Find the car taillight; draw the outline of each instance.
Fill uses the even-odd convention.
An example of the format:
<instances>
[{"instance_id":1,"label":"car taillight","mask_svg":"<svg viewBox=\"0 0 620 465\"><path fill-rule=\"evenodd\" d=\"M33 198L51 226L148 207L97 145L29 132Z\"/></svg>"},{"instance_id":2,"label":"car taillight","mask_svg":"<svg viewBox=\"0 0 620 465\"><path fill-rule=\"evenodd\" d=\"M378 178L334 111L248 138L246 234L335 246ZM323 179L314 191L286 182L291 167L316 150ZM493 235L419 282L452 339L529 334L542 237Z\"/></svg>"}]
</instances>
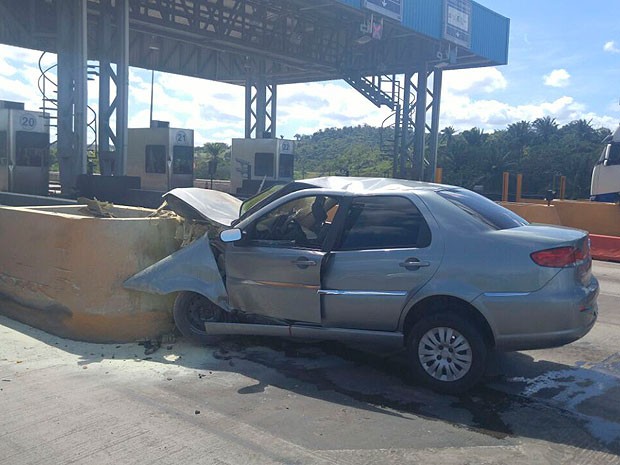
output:
<instances>
[{"instance_id":1,"label":"car taillight","mask_svg":"<svg viewBox=\"0 0 620 465\"><path fill-rule=\"evenodd\" d=\"M547 267L554 267L561 268L574 265L579 261L585 259L585 253L579 249L571 246L564 246L566 247L561 247L543 250L541 251L535 252L530 255L533 261L540 266Z\"/></svg>"}]
</instances>

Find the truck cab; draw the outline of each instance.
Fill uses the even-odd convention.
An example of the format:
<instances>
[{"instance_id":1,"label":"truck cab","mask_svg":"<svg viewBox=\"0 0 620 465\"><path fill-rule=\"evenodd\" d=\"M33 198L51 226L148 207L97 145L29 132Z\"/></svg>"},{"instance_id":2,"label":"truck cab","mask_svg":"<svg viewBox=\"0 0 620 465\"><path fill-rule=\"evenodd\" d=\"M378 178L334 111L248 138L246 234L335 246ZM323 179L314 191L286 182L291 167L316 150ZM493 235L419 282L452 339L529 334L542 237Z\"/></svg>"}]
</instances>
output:
<instances>
[{"instance_id":1,"label":"truck cab","mask_svg":"<svg viewBox=\"0 0 620 465\"><path fill-rule=\"evenodd\" d=\"M615 202L620 200L620 125L614 133L603 141L605 144L602 153L593 170L591 184L591 200L603 202Z\"/></svg>"}]
</instances>

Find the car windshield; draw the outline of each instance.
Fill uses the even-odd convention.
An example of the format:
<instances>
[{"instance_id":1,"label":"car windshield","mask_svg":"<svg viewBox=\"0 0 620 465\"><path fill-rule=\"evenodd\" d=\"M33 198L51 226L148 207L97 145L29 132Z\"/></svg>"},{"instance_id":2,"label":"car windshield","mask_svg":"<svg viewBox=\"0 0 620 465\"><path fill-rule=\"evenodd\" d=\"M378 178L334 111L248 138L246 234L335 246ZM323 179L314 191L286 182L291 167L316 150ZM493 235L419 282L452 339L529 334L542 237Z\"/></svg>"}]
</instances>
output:
<instances>
[{"instance_id":1,"label":"car windshield","mask_svg":"<svg viewBox=\"0 0 620 465\"><path fill-rule=\"evenodd\" d=\"M249 198L244 201L241 206L240 215L244 214L255 205L264 199L283 188L285 184L279 184L281 185L276 185L255 195L255 196Z\"/></svg>"},{"instance_id":2,"label":"car windshield","mask_svg":"<svg viewBox=\"0 0 620 465\"><path fill-rule=\"evenodd\" d=\"M234 225L238 223L258 210L279 198L290 193L300 190L315 187L308 184L297 182L291 182L287 184L276 185L244 201L241 206L239 218L231 223Z\"/></svg>"},{"instance_id":3,"label":"car windshield","mask_svg":"<svg viewBox=\"0 0 620 465\"><path fill-rule=\"evenodd\" d=\"M528 225L527 221L514 213L483 196L468 190L460 189L452 190L441 190L436 193L442 197L472 216L489 226L497 230L513 228Z\"/></svg>"}]
</instances>

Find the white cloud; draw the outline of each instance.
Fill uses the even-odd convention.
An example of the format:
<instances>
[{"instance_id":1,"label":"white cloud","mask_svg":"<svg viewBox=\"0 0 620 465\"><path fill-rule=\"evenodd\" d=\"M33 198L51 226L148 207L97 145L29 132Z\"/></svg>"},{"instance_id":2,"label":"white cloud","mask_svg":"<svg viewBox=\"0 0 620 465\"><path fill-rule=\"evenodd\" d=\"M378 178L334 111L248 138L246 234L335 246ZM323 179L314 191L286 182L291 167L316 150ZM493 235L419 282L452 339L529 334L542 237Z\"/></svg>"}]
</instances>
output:
<instances>
[{"instance_id":1,"label":"white cloud","mask_svg":"<svg viewBox=\"0 0 620 465\"><path fill-rule=\"evenodd\" d=\"M568 86L571 77L569 73L564 69L557 69L552 71L552 72L548 74L543 76L544 84L551 87L564 87Z\"/></svg>"},{"instance_id":2,"label":"white cloud","mask_svg":"<svg viewBox=\"0 0 620 465\"><path fill-rule=\"evenodd\" d=\"M603 49L606 52L613 53L617 54L620 53L620 48L616 47L615 41L609 41L604 44Z\"/></svg>"},{"instance_id":3,"label":"white cloud","mask_svg":"<svg viewBox=\"0 0 620 465\"><path fill-rule=\"evenodd\" d=\"M446 71L443 75L443 80L442 85L445 92L469 92L467 91L478 92L491 93L497 90L501 90L507 87L507 80L499 69L492 67L486 68L478 68L450 71Z\"/></svg>"},{"instance_id":4,"label":"white cloud","mask_svg":"<svg viewBox=\"0 0 620 465\"><path fill-rule=\"evenodd\" d=\"M444 72L443 81L440 127L453 126L459 130L469 129L476 126L486 130L505 129L508 124L521 120L532 121L539 117L552 116L561 125L580 118L591 120L595 126L617 127L618 107L612 109L606 107L595 113L574 97L566 95L551 101L530 102L526 92L519 96L511 81L511 95L514 101L527 103L511 104L504 101L509 82L497 67ZM155 72L153 118L170 122L171 126L195 130L195 144L200 145L208 141L230 142L233 137L244 137L245 128L244 117L245 91L244 87L176 75ZM392 111L386 107L378 108L343 81L305 83L278 86L277 136L293 138L295 134L311 134L321 129L366 124L380 127L387 117L387 124L393 123ZM40 53L20 50L14 47L0 46L0 99L25 102L26 108L34 110L41 106L41 97L37 87L37 80L40 74L37 63ZM129 77L129 127L148 127L151 86L151 72L131 67ZM549 81L566 85L571 77L566 70L558 69L546 76ZM89 81L89 104L96 109L98 96L98 80ZM49 66L57 61L55 55L47 53L43 66ZM115 126L113 114L111 124Z\"/></svg>"},{"instance_id":5,"label":"white cloud","mask_svg":"<svg viewBox=\"0 0 620 465\"><path fill-rule=\"evenodd\" d=\"M564 96L553 101L518 105L512 105L496 100L473 100L469 96L449 95L442 101L441 127L453 126L458 130L470 129L476 127L487 129L505 129L507 125L521 120L530 121L546 116L551 116L561 125L579 119L592 120L594 127L602 126L612 128L617 125L617 119L609 116L602 116L595 113L586 111L585 105L576 101L572 97Z\"/></svg>"}]
</instances>

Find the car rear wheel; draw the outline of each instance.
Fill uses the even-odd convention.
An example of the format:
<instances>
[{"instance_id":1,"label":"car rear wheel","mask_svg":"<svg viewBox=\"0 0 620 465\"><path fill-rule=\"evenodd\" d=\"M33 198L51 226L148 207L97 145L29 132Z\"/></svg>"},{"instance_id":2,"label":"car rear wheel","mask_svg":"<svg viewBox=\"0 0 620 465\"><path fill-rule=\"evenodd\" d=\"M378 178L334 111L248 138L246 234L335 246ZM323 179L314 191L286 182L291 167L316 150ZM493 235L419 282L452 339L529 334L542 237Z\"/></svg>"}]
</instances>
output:
<instances>
[{"instance_id":1,"label":"car rear wheel","mask_svg":"<svg viewBox=\"0 0 620 465\"><path fill-rule=\"evenodd\" d=\"M174 304L173 313L175 324L183 336L197 343L204 344L213 344L221 340L221 336L208 336L205 329L205 323L223 321L224 317L224 311L218 306L202 295L194 292L185 291L179 293Z\"/></svg>"},{"instance_id":2,"label":"car rear wheel","mask_svg":"<svg viewBox=\"0 0 620 465\"><path fill-rule=\"evenodd\" d=\"M416 378L435 391L452 394L464 392L479 382L484 374L488 349L481 332L476 326L455 313L442 313L424 318L415 324L409 333L407 340L407 350L412 371Z\"/></svg>"}]
</instances>

